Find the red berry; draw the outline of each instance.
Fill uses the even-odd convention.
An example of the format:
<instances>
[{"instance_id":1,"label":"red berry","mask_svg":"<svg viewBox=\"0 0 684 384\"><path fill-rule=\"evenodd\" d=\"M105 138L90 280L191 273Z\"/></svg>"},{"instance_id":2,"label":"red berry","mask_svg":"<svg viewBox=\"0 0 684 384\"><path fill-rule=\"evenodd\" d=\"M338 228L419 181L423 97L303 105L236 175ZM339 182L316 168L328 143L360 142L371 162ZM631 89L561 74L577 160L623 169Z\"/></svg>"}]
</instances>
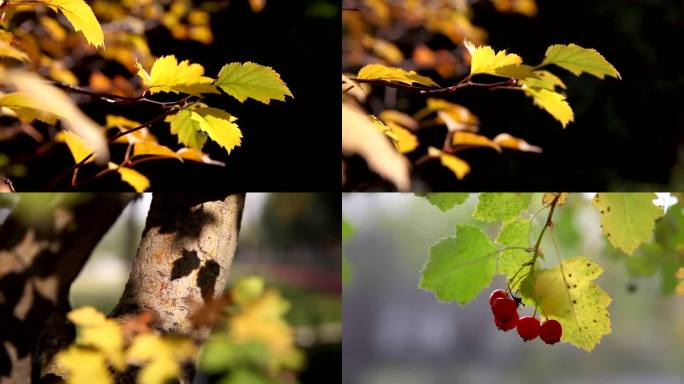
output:
<instances>
[{"instance_id":1,"label":"red berry","mask_svg":"<svg viewBox=\"0 0 684 384\"><path fill-rule=\"evenodd\" d=\"M542 323L539 330L539 336L545 343L549 344L553 344L561 340L562 330L561 324L557 321L552 319L553 320L547 320Z\"/></svg>"},{"instance_id":2,"label":"red berry","mask_svg":"<svg viewBox=\"0 0 684 384\"><path fill-rule=\"evenodd\" d=\"M492 306L492 310L495 317L497 319L503 323L505 323L515 317L518 318L517 309L517 303L513 299L507 298L500 298L495 300Z\"/></svg>"},{"instance_id":3,"label":"red berry","mask_svg":"<svg viewBox=\"0 0 684 384\"><path fill-rule=\"evenodd\" d=\"M534 317L526 316L521 318L520 318L517 324L517 330L519 334L524 341L528 341L534 339L539 335L540 329L540 324L539 320Z\"/></svg>"},{"instance_id":4,"label":"red berry","mask_svg":"<svg viewBox=\"0 0 684 384\"><path fill-rule=\"evenodd\" d=\"M505 332L515 328L518 322L518 317L517 312L516 312L514 317L510 319L510 320L506 322L502 322L495 317L494 318L495 323L498 329L503 331Z\"/></svg>"},{"instance_id":5,"label":"red berry","mask_svg":"<svg viewBox=\"0 0 684 384\"><path fill-rule=\"evenodd\" d=\"M494 291L490 294L489 301L490 306L493 306L493 304L496 299L503 298L507 298L508 296L507 292L503 290L499 289L498 289Z\"/></svg>"}]
</instances>

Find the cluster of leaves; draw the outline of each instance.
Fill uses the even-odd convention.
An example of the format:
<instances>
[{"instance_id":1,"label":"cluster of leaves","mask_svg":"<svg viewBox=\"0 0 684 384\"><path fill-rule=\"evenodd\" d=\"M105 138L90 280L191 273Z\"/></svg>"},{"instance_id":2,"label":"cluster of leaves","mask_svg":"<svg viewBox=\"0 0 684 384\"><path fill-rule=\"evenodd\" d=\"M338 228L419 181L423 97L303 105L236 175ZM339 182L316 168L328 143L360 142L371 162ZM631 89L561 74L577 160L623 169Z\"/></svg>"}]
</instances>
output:
<instances>
[{"instance_id":1,"label":"cluster of leaves","mask_svg":"<svg viewBox=\"0 0 684 384\"><path fill-rule=\"evenodd\" d=\"M196 8L190 0L154 1L122 1L95 0L91 7L83 0L50 0L30 1L9 0L0 2L4 17L0 34L0 112L13 118L12 133L3 136L4 140L25 133L43 147L37 153L44 153L65 142L77 163L52 183L59 183L63 177L72 171L71 186L79 185L78 172L86 163L97 163L97 173L85 182L115 172L138 192L149 188L149 180L133 168L139 163L152 160L173 159L219 165L224 163L210 158L202 149L208 138L217 143L228 153L241 144L242 134L232 114L202 103L207 95L225 93L244 103L248 97L268 105L272 99L282 101L293 94L272 68L249 62L226 64L215 78L205 76L203 66L186 60L180 61L171 55L155 58L151 53L145 35L147 30L163 26L178 40L190 39L209 45L213 40L210 24L210 12L219 10L221 5L208 3ZM118 105L138 104L148 106L158 114L145 123L117 115L107 115L104 126L94 121L80 110L67 92ZM88 87L81 87L74 72L85 59L105 62L112 61L121 64L130 74L118 74L111 78L98 71L91 72ZM171 134L177 137L177 149L159 142L150 130L161 128L166 122ZM120 144L128 145L123 158L110 162L111 147ZM161 101L153 97L161 93L179 97L172 101ZM23 169L8 163L6 169L16 170L8 176L22 176ZM79 33L68 33L67 24ZM49 13L49 8L59 13Z\"/></svg>"},{"instance_id":2,"label":"cluster of leaves","mask_svg":"<svg viewBox=\"0 0 684 384\"><path fill-rule=\"evenodd\" d=\"M469 303L484 289L490 285L495 275L505 275L510 290L519 294L526 305L537 309L544 317L559 321L563 328L562 341L591 352L602 337L612 331L608 309L611 299L594 281L604 271L596 262L584 256L561 258L555 241L553 219L554 210L562 210L566 200L575 196L557 193L540 196L543 209L550 209L546 220L536 237L531 231L541 210L532 215L526 214L535 195L528 193L481 193L472 215L474 219L486 223L499 223L497 235L491 238L477 226L469 224L456 224L456 235L445 238L430 247L428 260L422 272L420 287L433 292L440 301L455 301L462 305ZM630 256L652 238L657 220L665 214L663 208L655 204L656 195L652 193L598 193L593 200L593 207L599 212L603 232L611 245ZM469 193L428 193L424 198L444 212L465 202ZM543 267L540 260L545 260L542 248L542 239L545 233L550 233L558 259L557 265Z\"/></svg>"},{"instance_id":3,"label":"cluster of leaves","mask_svg":"<svg viewBox=\"0 0 684 384\"><path fill-rule=\"evenodd\" d=\"M161 335L153 329L155 318L151 313L147 312L123 321L107 318L93 307L82 307L70 312L67 317L77 328L76 339L72 345L56 354L52 364L54 373L66 378L67 383L84 384L113 383L117 374L134 372L140 384L161 384L180 377L184 363L199 360L200 370L210 375L223 375L226 383L296 383L294 372L301 367L304 361L302 353L296 348L292 329L282 316L287 312L289 305L276 289L266 289L262 278L254 276L242 277L223 297L194 312L193 320L197 326L215 325L220 321L225 323L213 332L209 340L199 349L191 338L174 335Z\"/></svg>"},{"instance_id":4,"label":"cluster of leaves","mask_svg":"<svg viewBox=\"0 0 684 384\"><path fill-rule=\"evenodd\" d=\"M214 332L203 348L199 366L201 371L210 374L223 376L222 382L231 383L296 383L294 372L300 368L304 361L304 355L294 344L294 331L283 317L289 309L289 304L276 289L265 289L263 279L255 276L241 278L228 293L232 303L228 309L229 315L223 327Z\"/></svg>"},{"instance_id":5,"label":"cluster of leaves","mask_svg":"<svg viewBox=\"0 0 684 384\"><path fill-rule=\"evenodd\" d=\"M519 55L502 50L497 52L490 46L473 44L482 40L482 36L473 32L471 24L463 24L467 19L457 10L443 12L444 8L433 9L429 4L423 7L416 2L401 2L395 6L388 6L382 1L373 1L357 12L346 12L347 32L343 41L343 52L346 66L350 68L365 64L356 74L342 75L343 155L359 155L365 159L369 168L402 190L410 189L410 164L408 154L419 155L412 165L419 166L429 161L438 161L454 173L460 181L470 172L470 165L456 154L469 148L489 148L500 152L504 149L541 153L541 148L504 132L493 138L478 134L480 123L478 118L465 107L436 97L452 94L460 89L469 87L520 91L532 99L533 103L547 112L565 127L574 120L574 114L563 92L567 88L562 79L549 70L552 65L565 69L576 76L586 73L602 79L606 76L620 78L618 71L594 49L583 48L573 44L548 46L544 59L537 65L524 64ZM422 55L417 47L412 60L405 60L400 49L388 42L370 36L367 24L383 25L387 28L405 25L418 27L421 20L428 30L445 35L464 52L458 66L421 65ZM372 84L401 89L427 96L425 107L411 115L394 109L389 101L371 103L369 97L371 90L366 84ZM420 143L415 132L435 126L446 126L447 133L440 148L431 143ZM431 78L403 68L435 69L445 80L464 73L462 78L448 86L441 86ZM476 78L500 78L493 82L475 82ZM439 19L454 18L448 28ZM378 116L368 115L367 109L374 109ZM419 44L421 53L430 49ZM345 183L345 165L343 161L343 186ZM402 15L398 20L393 19L391 15ZM386 145L381 138L394 145ZM383 103L385 109L377 108Z\"/></svg>"},{"instance_id":6,"label":"cluster of leaves","mask_svg":"<svg viewBox=\"0 0 684 384\"><path fill-rule=\"evenodd\" d=\"M136 380L142 384L160 384L180 376L182 362L191 361L197 356L197 348L191 339L172 336L162 336L151 330L149 324L152 318L149 314L144 314L120 324L116 319L109 319L92 307L82 307L68 313L68 319L77 326L77 335L74 344L56 354L53 361L55 368L54 373L66 378L68 383L78 384L95 383L113 383L111 371L121 373L132 367L140 367Z\"/></svg>"}]
</instances>

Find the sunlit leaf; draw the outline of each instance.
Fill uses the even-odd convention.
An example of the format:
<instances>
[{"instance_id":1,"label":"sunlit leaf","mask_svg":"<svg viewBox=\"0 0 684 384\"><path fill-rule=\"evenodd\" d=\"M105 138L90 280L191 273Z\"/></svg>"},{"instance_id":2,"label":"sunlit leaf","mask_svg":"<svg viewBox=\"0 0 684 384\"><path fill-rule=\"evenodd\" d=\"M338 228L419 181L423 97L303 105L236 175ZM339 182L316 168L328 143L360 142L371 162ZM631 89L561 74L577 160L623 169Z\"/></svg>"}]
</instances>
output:
<instances>
[{"instance_id":1,"label":"sunlit leaf","mask_svg":"<svg viewBox=\"0 0 684 384\"><path fill-rule=\"evenodd\" d=\"M89 43L97 47L104 47L104 33L90 6L83 0L39 0L49 5L56 7L65 15L76 31L81 31Z\"/></svg>"},{"instance_id":2,"label":"sunlit leaf","mask_svg":"<svg viewBox=\"0 0 684 384\"><path fill-rule=\"evenodd\" d=\"M607 75L620 79L620 75L613 65L608 62L600 53L593 49L583 48L574 44L564 45L559 44L553 45L548 48L542 65L547 65L554 64L567 70L578 76L585 72L602 79Z\"/></svg>"},{"instance_id":3,"label":"sunlit leaf","mask_svg":"<svg viewBox=\"0 0 684 384\"><path fill-rule=\"evenodd\" d=\"M99 351L74 346L70 346L69 348L58 353L55 358L58 369L68 377L66 381L67 384L109 384L113 382L107 365L105 356Z\"/></svg>"},{"instance_id":4,"label":"sunlit leaf","mask_svg":"<svg viewBox=\"0 0 684 384\"><path fill-rule=\"evenodd\" d=\"M441 163L451 171L455 174L458 179L461 180L470 172L470 167L468 163L456 156L446 153L445 153L438 149L433 147L428 147L428 156L433 157L439 158Z\"/></svg>"},{"instance_id":5,"label":"sunlit leaf","mask_svg":"<svg viewBox=\"0 0 684 384\"><path fill-rule=\"evenodd\" d=\"M484 136L476 134L471 132L457 131L452 136L452 146L459 148L459 149L473 147L488 147L493 149L501 153L501 147L495 142Z\"/></svg>"},{"instance_id":6,"label":"sunlit leaf","mask_svg":"<svg viewBox=\"0 0 684 384\"><path fill-rule=\"evenodd\" d=\"M358 79L369 80L375 80L401 83L409 85L418 84L426 86L431 86L438 87L438 84L428 77L419 75L414 71L407 71L399 68L389 67L379 64L369 64L360 70L357 76Z\"/></svg>"},{"instance_id":7,"label":"sunlit leaf","mask_svg":"<svg viewBox=\"0 0 684 384\"><path fill-rule=\"evenodd\" d=\"M286 96L293 97L292 93L287 86L278 73L269 67L250 62L242 63L235 62L225 65L221 70L215 83L215 85L229 95L234 97L241 102L244 102L247 98L251 98L266 104L269 104L271 100L285 101Z\"/></svg>"},{"instance_id":8,"label":"sunlit leaf","mask_svg":"<svg viewBox=\"0 0 684 384\"><path fill-rule=\"evenodd\" d=\"M150 182L148 178L139 172L131 168L120 166L114 163L109 162L109 170L116 170L120 175L122 180L130 185L138 192L143 192L150 187Z\"/></svg>"},{"instance_id":9,"label":"sunlit leaf","mask_svg":"<svg viewBox=\"0 0 684 384\"><path fill-rule=\"evenodd\" d=\"M23 92L13 92L0 96L0 107L9 108L21 119L28 122L31 122L36 119L52 125L56 122L57 118L54 114L47 112L44 107L34 98L30 94Z\"/></svg>"},{"instance_id":10,"label":"sunlit leaf","mask_svg":"<svg viewBox=\"0 0 684 384\"><path fill-rule=\"evenodd\" d=\"M501 147L511 149L527 152L542 153L542 148L537 146L532 145L525 141L525 140L514 137L509 134L505 133L501 133L492 140Z\"/></svg>"},{"instance_id":11,"label":"sunlit leaf","mask_svg":"<svg viewBox=\"0 0 684 384\"><path fill-rule=\"evenodd\" d=\"M564 128L571 122L574 121L574 112L566 100L565 96L556 92L545 89L529 88L524 90L527 95L533 98L534 104L545 110L561 123Z\"/></svg>"},{"instance_id":12,"label":"sunlit leaf","mask_svg":"<svg viewBox=\"0 0 684 384\"><path fill-rule=\"evenodd\" d=\"M476 47L471 43L466 40L465 45L471 55L471 68L470 75L481 74L489 74L499 76L515 78L525 78L532 72L533 68L522 64L522 59L517 54L509 54L504 50L496 52L489 46L482 46Z\"/></svg>"},{"instance_id":13,"label":"sunlit leaf","mask_svg":"<svg viewBox=\"0 0 684 384\"><path fill-rule=\"evenodd\" d=\"M214 79L204 76L204 69L202 65L195 63L190 63L187 59L179 63L174 55L167 55L159 58L155 61L149 74L140 65L138 74L143 80L144 83L152 94L161 92L182 93L193 95L199 95L203 93L218 93L213 83Z\"/></svg>"}]
</instances>

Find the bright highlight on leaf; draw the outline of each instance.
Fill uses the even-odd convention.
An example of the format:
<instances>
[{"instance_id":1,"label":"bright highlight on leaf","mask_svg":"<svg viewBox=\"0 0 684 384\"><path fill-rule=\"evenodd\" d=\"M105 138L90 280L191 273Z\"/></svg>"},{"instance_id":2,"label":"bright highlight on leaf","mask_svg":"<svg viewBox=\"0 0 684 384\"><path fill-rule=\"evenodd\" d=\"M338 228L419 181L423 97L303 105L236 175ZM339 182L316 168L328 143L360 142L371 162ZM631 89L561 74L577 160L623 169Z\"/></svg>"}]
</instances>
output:
<instances>
[{"instance_id":1,"label":"bright highlight on leaf","mask_svg":"<svg viewBox=\"0 0 684 384\"><path fill-rule=\"evenodd\" d=\"M545 89L530 88L525 90L526 95L532 97L534 104L545 110L561 123L564 129L570 122L574 121L574 112L566 100L564 95Z\"/></svg>"},{"instance_id":2,"label":"bright highlight on leaf","mask_svg":"<svg viewBox=\"0 0 684 384\"><path fill-rule=\"evenodd\" d=\"M145 85L149 90L153 94L161 92L180 93L184 93L192 95L199 95L203 93L219 93L213 85L214 79L204 76L204 69L202 65L190 62L186 60L179 62L174 55L167 55L159 58L155 61L149 74L139 64L139 70L138 75L142 78Z\"/></svg>"},{"instance_id":3,"label":"bright highlight on leaf","mask_svg":"<svg viewBox=\"0 0 684 384\"><path fill-rule=\"evenodd\" d=\"M104 36L103 31L92 10L88 4L83 0L42 0L45 4L53 6L57 8L65 15L76 31L81 31L89 43L97 47L104 47Z\"/></svg>"},{"instance_id":4,"label":"bright highlight on leaf","mask_svg":"<svg viewBox=\"0 0 684 384\"><path fill-rule=\"evenodd\" d=\"M602 336L611 333L611 323L607 308L612 300L606 292L593 282L603 271L599 265L584 257L577 257L565 260L557 267L542 271L528 277L522 284L522 292L524 296L533 300L543 315L560 322L563 328L562 341L567 342L587 351L591 351L599 342Z\"/></svg>"},{"instance_id":5,"label":"bright highlight on leaf","mask_svg":"<svg viewBox=\"0 0 684 384\"><path fill-rule=\"evenodd\" d=\"M601 222L603 231L612 245L630 255L643 243L649 240L653 235L656 220L664 214L663 208L655 205L653 201L658 196L654 193L599 193L594 197L593 205L599 212L601 216Z\"/></svg>"},{"instance_id":6,"label":"bright highlight on leaf","mask_svg":"<svg viewBox=\"0 0 684 384\"><path fill-rule=\"evenodd\" d=\"M507 222L519 216L520 212L528 208L531 200L531 193L481 193L479 196L479 201L473 213L473 218L486 222L493 222L500 221Z\"/></svg>"},{"instance_id":7,"label":"bright highlight on leaf","mask_svg":"<svg viewBox=\"0 0 684 384\"><path fill-rule=\"evenodd\" d=\"M444 152L438 149L433 147L428 147L428 156L435 158L439 158L442 164L454 173L459 180L462 180L470 171L470 167L468 163L458 157Z\"/></svg>"},{"instance_id":8,"label":"bright highlight on leaf","mask_svg":"<svg viewBox=\"0 0 684 384\"><path fill-rule=\"evenodd\" d=\"M559 44L550 46L547 50L542 66L554 64L569 71L578 76L585 72L603 80L606 75L621 79L620 75L613 65L608 62L600 53L593 49L583 48L575 44L563 45Z\"/></svg>"},{"instance_id":9,"label":"bright highlight on leaf","mask_svg":"<svg viewBox=\"0 0 684 384\"><path fill-rule=\"evenodd\" d=\"M522 58L516 54L509 54L504 50L495 53L492 47L486 46L475 47L472 43L466 41L465 45L471 55L471 68L470 75L483 74L488 74L519 79L528 77L533 68L522 64Z\"/></svg>"},{"instance_id":10,"label":"bright highlight on leaf","mask_svg":"<svg viewBox=\"0 0 684 384\"><path fill-rule=\"evenodd\" d=\"M456 301L463 306L474 299L480 291L490 284L495 272L495 255L496 248L489 238L478 228L467 224L456 225L456 236L443 239L430 247L428 260L423 269L419 287L426 290L433 292L439 301Z\"/></svg>"},{"instance_id":11,"label":"bright highlight on leaf","mask_svg":"<svg viewBox=\"0 0 684 384\"><path fill-rule=\"evenodd\" d=\"M398 68L389 67L379 64L371 64L362 68L359 72L357 76L358 79L369 80L375 80L401 83L409 85L418 84L428 86L439 87L439 85L434 81L431 78L419 75L414 71L408 71Z\"/></svg>"},{"instance_id":12,"label":"bright highlight on leaf","mask_svg":"<svg viewBox=\"0 0 684 384\"><path fill-rule=\"evenodd\" d=\"M291 92L278 73L269 67L250 62L244 63L231 63L224 66L219 73L215 85L228 94L243 102L248 98L252 98L265 104L269 104L271 100L285 101L286 96L294 97Z\"/></svg>"},{"instance_id":13,"label":"bright highlight on leaf","mask_svg":"<svg viewBox=\"0 0 684 384\"><path fill-rule=\"evenodd\" d=\"M123 181L127 183L133 187L137 192L143 192L150 187L150 183L148 178L139 172L131 168L124 167L110 162L109 167L110 170L116 170L120 175Z\"/></svg>"}]
</instances>

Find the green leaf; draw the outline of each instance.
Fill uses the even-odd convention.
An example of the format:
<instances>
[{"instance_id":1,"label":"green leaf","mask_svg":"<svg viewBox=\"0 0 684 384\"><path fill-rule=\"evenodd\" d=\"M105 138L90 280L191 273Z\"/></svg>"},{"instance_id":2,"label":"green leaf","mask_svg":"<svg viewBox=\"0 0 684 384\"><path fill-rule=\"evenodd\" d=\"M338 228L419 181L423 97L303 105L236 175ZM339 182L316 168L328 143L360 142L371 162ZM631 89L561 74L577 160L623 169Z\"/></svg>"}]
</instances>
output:
<instances>
[{"instance_id":1,"label":"green leaf","mask_svg":"<svg viewBox=\"0 0 684 384\"><path fill-rule=\"evenodd\" d=\"M630 255L644 242L652 237L656 220L664 214L663 208L655 205L652 201L657 197L655 193L599 193L594 197L593 206L600 212L603 231L612 245Z\"/></svg>"},{"instance_id":2,"label":"green leaf","mask_svg":"<svg viewBox=\"0 0 684 384\"><path fill-rule=\"evenodd\" d=\"M434 193L416 194L420 196L423 196L427 199L429 203L437 207L443 212L445 212L457 205L463 204L467 199L470 193L458 193L454 192L452 193Z\"/></svg>"},{"instance_id":3,"label":"green leaf","mask_svg":"<svg viewBox=\"0 0 684 384\"><path fill-rule=\"evenodd\" d=\"M545 58L541 66L553 64L565 69L578 76L584 72L586 72L603 80L605 75L611 76L619 79L620 75L613 65L608 62L600 53L593 49L583 48L574 44L564 45L559 44L550 46L546 52Z\"/></svg>"},{"instance_id":4,"label":"green leaf","mask_svg":"<svg viewBox=\"0 0 684 384\"><path fill-rule=\"evenodd\" d=\"M389 67L379 64L371 64L362 68L357 75L357 79L372 80L401 83L411 85L416 83L421 85L439 87L439 85L429 77L419 75L414 71L407 71L399 68Z\"/></svg>"},{"instance_id":5,"label":"green leaf","mask_svg":"<svg viewBox=\"0 0 684 384\"><path fill-rule=\"evenodd\" d=\"M598 265L585 257L576 257L567 260L563 260L559 266L530 275L522 284L522 294L535 302L543 316L559 321L563 327L562 341L572 344L587 351L591 351L599 342L602 336L611 333L611 323L607 308L612 301L609 295L593 282L604 270Z\"/></svg>"},{"instance_id":6,"label":"green leaf","mask_svg":"<svg viewBox=\"0 0 684 384\"><path fill-rule=\"evenodd\" d=\"M479 201L472 216L480 221L491 222L501 221L508 222L517 217L521 211L527 209L531 200L531 193L481 193L479 196Z\"/></svg>"},{"instance_id":7,"label":"green leaf","mask_svg":"<svg viewBox=\"0 0 684 384\"><path fill-rule=\"evenodd\" d=\"M508 223L504 226L494 242L498 243L506 247L522 247L526 248L530 247L529 236L530 220L519 220ZM520 269L523 264L531 260L531 253L524 250L515 249L500 252L498 259L498 273L506 275L508 279L512 278L515 273ZM517 286L512 286L510 289L515 290Z\"/></svg>"},{"instance_id":8,"label":"green leaf","mask_svg":"<svg viewBox=\"0 0 684 384\"><path fill-rule=\"evenodd\" d=\"M564 128L571 122L574 121L574 112L566 100L565 96L556 92L541 88L525 88L524 91L527 96L532 97L535 105L545 110L561 123Z\"/></svg>"},{"instance_id":9,"label":"green leaf","mask_svg":"<svg viewBox=\"0 0 684 384\"><path fill-rule=\"evenodd\" d=\"M342 240L345 241L349 239L352 235L354 235L355 231L354 227L348 221L343 218L342 221Z\"/></svg>"},{"instance_id":10,"label":"green leaf","mask_svg":"<svg viewBox=\"0 0 684 384\"><path fill-rule=\"evenodd\" d=\"M178 143L182 144L192 149L201 150L207 139L207 135L200 130L196 122L191 119L192 115L191 110L187 109L178 112L177 114L166 117L165 121L170 123L170 132L178 136Z\"/></svg>"},{"instance_id":11,"label":"green leaf","mask_svg":"<svg viewBox=\"0 0 684 384\"><path fill-rule=\"evenodd\" d=\"M269 104L271 100L285 101L286 96L294 97L291 92L278 73L269 67L250 62L243 63L231 63L224 66L219 73L218 78L214 84L228 94L234 97L241 102L244 102L247 98L251 98L266 104Z\"/></svg>"},{"instance_id":12,"label":"green leaf","mask_svg":"<svg viewBox=\"0 0 684 384\"><path fill-rule=\"evenodd\" d=\"M490 284L495 272L495 255L496 248L489 238L478 228L467 224L461 224L456 226L456 236L446 238L433 245L429 251L429 258L423 269L419 287L426 290L433 292L440 301L456 301L463 305L471 301L485 288Z\"/></svg>"}]
</instances>

